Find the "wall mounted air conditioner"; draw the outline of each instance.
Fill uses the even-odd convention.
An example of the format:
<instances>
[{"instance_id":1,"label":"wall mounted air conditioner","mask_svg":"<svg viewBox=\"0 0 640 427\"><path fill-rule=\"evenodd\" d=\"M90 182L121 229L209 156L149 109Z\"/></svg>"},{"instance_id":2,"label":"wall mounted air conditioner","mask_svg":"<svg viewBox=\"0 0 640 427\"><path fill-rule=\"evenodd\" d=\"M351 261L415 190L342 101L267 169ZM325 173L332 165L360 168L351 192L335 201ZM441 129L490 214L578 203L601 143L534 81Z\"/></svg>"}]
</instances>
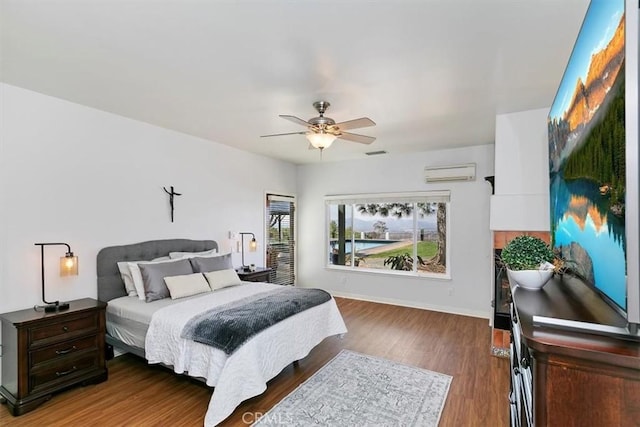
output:
<instances>
[{"instance_id":1,"label":"wall mounted air conditioner","mask_svg":"<svg viewBox=\"0 0 640 427\"><path fill-rule=\"evenodd\" d=\"M470 163L468 164L444 166L425 167L424 174L425 172L425 182L430 183L436 182L457 181L470 181L475 180L476 170L476 163Z\"/></svg>"}]
</instances>

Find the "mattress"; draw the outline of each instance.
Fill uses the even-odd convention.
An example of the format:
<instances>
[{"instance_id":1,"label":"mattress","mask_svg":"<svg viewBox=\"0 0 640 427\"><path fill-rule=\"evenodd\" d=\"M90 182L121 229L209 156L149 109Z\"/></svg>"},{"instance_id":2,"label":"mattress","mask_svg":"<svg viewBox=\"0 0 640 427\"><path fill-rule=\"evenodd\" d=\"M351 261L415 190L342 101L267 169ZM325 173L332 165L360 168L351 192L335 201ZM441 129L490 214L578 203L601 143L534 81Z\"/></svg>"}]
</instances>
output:
<instances>
[{"instance_id":1,"label":"mattress","mask_svg":"<svg viewBox=\"0 0 640 427\"><path fill-rule=\"evenodd\" d=\"M109 335L125 344L145 350L145 340L152 317L158 311L169 306L182 303L186 301L205 297L210 294L206 293L174 300L170 298L166 298L148 303L136 297L125 296L109 300L106 312L106 330ZM216 291L219 296L218 303L231 301L246 294L235 287L231 287ZM253 293L259 290L276 289L281 285L262 283L257 285L253 283L246 283L242 287Z\"/></svg>"},{"instance_id":2,"label":"mattress","mask_svg":"<svg viewBox=\"0 0 640 427\"><path fill-rule=\"evenodd\" d=\"M191 297L174 300L167 298L148 303L140 299L136 296L133 297L127 296L116 298L109 301L106 311L106 329L108 334L112 337L130 346L136 347L141 349L145 349L145 339L153 314L157 311L165 307L191 299L201 297L201 295L196 295Z\"/></svg>"}]
</instances>

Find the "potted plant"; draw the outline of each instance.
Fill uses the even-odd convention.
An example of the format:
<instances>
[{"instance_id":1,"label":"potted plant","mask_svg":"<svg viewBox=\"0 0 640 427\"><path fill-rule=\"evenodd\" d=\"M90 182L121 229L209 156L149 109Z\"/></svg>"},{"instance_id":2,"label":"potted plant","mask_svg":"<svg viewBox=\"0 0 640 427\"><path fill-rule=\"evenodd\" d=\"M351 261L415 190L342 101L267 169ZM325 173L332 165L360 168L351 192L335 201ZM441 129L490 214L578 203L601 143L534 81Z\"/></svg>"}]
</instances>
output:
<instances>
[{"instance_id":1,"label":"potted plant","mask_svg":"<svg viewBox=\"0 0 640 427\"><path fill-rule=\"evenodd\" d=\"M554 262L556 258L551 248L542 239L532 236L523 235L516 237L507 243L500 254L501 262L507 270L507 275L512 286L517 285L526 289L538 290L542 288L552 276L555 270L556 266Z\"/></svg>"},{"instance_id":2,"label":"potted plant","mask_svg":"<svg viewBox=\"0 0 640 427\"><path fill-rule=\"evenodd\" d=\"M390 269L398 270L411 271L413 270L413 264L414 260L412 256L407 253L387 257L382 264L385 266L389 265ZM422 258L418 255L418 265L426 265Z\"/></svg>"}]
</instances>

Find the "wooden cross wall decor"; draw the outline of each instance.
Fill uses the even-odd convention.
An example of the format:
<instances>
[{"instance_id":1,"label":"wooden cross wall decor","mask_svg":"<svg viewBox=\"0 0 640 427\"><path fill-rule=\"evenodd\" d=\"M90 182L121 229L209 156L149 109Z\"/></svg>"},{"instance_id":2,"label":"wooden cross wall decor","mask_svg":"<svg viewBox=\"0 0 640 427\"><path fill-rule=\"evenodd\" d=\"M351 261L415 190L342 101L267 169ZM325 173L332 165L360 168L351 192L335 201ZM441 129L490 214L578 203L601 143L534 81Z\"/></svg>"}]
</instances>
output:
<instances>
[{"instance_id":1,"label":"wooden cross wall decor","mask_svg":"<svg viewBox=\"0 0 640 427\"><path fill-rule=\"evenodd\" d=\"M169 200L171 211L171 221L173 224L174 220L174 196L179 196L183 195L180 193L176 193L173 186L171 186L170 189L172 191L168 191L164 186L163 189L169 196Z\"/></svg>"}]
</instances>

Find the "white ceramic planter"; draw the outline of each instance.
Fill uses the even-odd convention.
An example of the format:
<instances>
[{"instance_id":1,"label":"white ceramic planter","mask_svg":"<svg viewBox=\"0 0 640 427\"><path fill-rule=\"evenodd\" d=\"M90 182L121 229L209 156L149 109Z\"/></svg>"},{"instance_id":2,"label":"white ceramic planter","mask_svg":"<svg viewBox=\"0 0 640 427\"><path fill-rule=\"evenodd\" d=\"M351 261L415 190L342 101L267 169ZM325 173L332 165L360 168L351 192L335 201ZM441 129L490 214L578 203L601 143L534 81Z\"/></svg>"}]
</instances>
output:
<instances>
[{"instance_id":1,"label":"white ceramic planter","mask_svg":"<svg viewBox=\"0 0 640 427\"><path fill-rule=\"evenodd\" d=\"M514 271L507 269L507 276L512 287L516 285L523 288L531 290L539 290L548 282L553 275L553 269L545 270L526 270Z\"/></svg>"}]
</instances>

